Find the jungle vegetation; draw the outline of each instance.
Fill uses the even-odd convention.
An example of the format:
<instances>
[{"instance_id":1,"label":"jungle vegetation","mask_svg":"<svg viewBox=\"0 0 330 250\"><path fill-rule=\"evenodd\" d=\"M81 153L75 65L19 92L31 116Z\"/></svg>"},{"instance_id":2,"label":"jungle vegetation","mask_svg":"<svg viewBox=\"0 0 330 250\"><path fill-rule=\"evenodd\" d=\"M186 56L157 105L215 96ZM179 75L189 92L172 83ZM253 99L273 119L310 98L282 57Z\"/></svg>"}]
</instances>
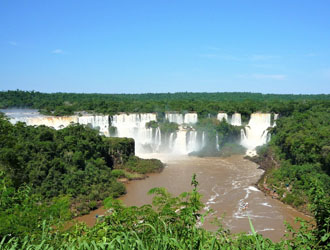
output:
<instances>
[{"instance_id":1,"label":"jungle vegetation","mask_svg":"<svg viewBox=\"0 0 330 250\"><path fill-rule=\"evenodd\" d=\"M21 107L39 109L43 114L62 115L70 115L77 111L92 111L92 112L112 115L121 112L157 112L161 118L164 112L168 111L189 112L198 112L199 118L208 117L209 114L214 115L221 111L230 114L237 112L241 113L243 121L247 119L251 113L258 111L279 113L283 115L288 115L292 113L298 105L302 110L318 103L330 102L330 95L288 95L233 92L235 93L192 93L188 92L174 93L163 93L155 94L151 93L141 94L88 94L66 93L43 93L31 91L4 91L0 92L0 108Z\"/></svg>"},{"instance_id":2,"label":"jungle vegetation","mask_svg":"<svg viewBox=\"0 0 330 250\"><path fill-rule=\"evenodd\" d=\"M324 236L329 234L330 218L330 147L330 109L329 105L316 105L302 112L298 108L289 116L280 118L276 123L276 127L272 128L272 139L268 145L259 148L259 156L262 162L271 162L270 167L266 170L266 174L259 184L262 186L267 185L269 190L273 190L280 200L314 216L316 221L319 235L323 236L329 244L329 236Z\"/></svg>"},{"instance_id":3,"label":"jungle vegetation","mask_svg":"<svg viewBox=\"0 0 330 250\"><path fill-rule=\"evenodd\" d=\"M4 117L0 117L0 169L8 181L11 187L18 191L22 186L28 186L32 195L39 195L41 200L50 200L55 197L70 196L72 207L72 212L76 215L87 212L98 207L100 202L110 196L117 197L125 193L125 186L116 180L112 173L113 169L122 169L132 173L144 174L150 172L159 171L163 166L159 160L148 160L140 159L134 155L134 140L126 138L108 138L99 135L97 131L83 125L72 125L61 130L57 130L44 126L35 127L27 126L23 123L11 124Z\"/></svg>"},{"instance_id":4,"label":"jungle vegetation","mask_svg":"<svg viewBox=\"0 0 330 250\"><path fill-rule=\"evenodd\" d=\"M330 99L329 95L268 95L249 93L189 93L126 95L70 94L63 93L49 94L19 91L0 92L0 107L28 107L40 109L45 113L57 115L70 114L76 111L90 111L107 114L113 114L119 112L158 112L160 115L167 111L189 112L194 111L199 114L201 119L196 125L196 129L208 127L210 132L221 134L220 139L223 147L231 147L239 131L228 124L208 118L208 114L215 115L220 111L229 113L240 112L245 117L256 111L264 111L277 113L281 116L276 122L277 126L271 129L272 138L269 144L259 149L260 160L272 162L260 184L276 191L280 200L313 214L315 221L315 226L302 221L300 229L296 231L288 226L288 235L279 242L275 243L256 234L251 223L251 235L245 234L233 235L220 225L216 234L198 227L198 222L202 221L205 215L200 213L202 206L195 175L192 179L193 190L175 197L162 188L153 189L149 192L155 196L153 204L140 207L126 207L114 198L126 191L117 178L128 177L135 172L143 173L157 171L163 167L158 160L145 161L135 157L131 139L107 138L98 135L97 131L81 125L73 125L58 131L43 126L31 127L21 123L12 126L5 117L0 118L0 249L7 249L209 249L330 249L330 243L330 179L329 175L330 157ZM69 229L64 229L61 225L72 217L72 213L80 213L94 208L101 199L109 209L109 214L92 228L79 224ZM174 129L174 124L163 125L163 130L170 131ZM151 123L149 127L155 127L159 124Z\"/></svg>"}]
</instances>

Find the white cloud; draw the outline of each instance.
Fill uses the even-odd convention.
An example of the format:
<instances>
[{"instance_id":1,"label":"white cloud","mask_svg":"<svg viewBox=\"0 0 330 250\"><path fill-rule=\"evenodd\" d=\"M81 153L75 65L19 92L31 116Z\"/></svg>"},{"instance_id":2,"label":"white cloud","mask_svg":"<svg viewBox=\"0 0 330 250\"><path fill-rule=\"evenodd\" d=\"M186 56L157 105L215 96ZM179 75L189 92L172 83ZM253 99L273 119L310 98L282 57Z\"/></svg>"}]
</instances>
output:
<instances>
[{"instance_id":1,"label":"white cloud","mask_svg":"<svg viewBox=\"0 0 330 250\"><path fill-rule=\"evenodd\" d=\"M56 49L51 52L53 54L64 54L64 51L61 49Z\"/></svg>"}]
</instances>

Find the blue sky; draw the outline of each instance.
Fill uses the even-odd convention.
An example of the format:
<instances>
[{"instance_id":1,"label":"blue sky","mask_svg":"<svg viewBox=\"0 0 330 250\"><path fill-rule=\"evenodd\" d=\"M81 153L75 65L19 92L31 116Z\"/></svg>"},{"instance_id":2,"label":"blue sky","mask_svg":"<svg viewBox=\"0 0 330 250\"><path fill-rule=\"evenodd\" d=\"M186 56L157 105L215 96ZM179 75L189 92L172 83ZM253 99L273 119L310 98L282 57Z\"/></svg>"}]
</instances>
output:
<instances>
[{"instance_id":1,"label":"blue sky","mask_svg":"<svg viewBox=\"0 0 330 250\"><path fill-rule=\"evenodd\" d=\"M0 0L0 90L19 89L46 92L124 93L169 92L187 91L196 92L225 92L240 91L270 93L330 93L330 1L279 0L247 1L200 1L187 0L117 1L58 0L54 1L8 0Z\"/></svg>"}]
</instances>

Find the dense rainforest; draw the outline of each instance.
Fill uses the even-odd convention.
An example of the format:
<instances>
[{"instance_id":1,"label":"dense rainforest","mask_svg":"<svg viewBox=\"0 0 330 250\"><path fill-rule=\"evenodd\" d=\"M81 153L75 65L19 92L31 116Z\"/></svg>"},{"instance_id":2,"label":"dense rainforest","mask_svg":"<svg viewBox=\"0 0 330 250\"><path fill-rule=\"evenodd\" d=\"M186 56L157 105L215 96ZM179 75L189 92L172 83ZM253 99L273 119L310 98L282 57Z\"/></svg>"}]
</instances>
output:
<instances>
[{"instance_id":1,"label":"dense rainforest","mask_svg":"<svg viewBox=\"0 0 330 250\"><path fill-rule=\"evenodd\" d=\"M156 160L142 160L134 156L134 143L131 139L113 138L105 138L90 128L79 125L70 126L58 131L43 126L31 127L21 123L12 126L5 117L0 117L0 249L13 249L36 248L41 249L228 249L330 249L330 176L330 95L268 95L249 93L190 93L130 95L72 94L60 93L52 94L18 91L0 92L0 108L15 107L28 107L40 109L42 112L55 115L70 114L76 111L93 111L98 113L113 114L117 112L155 112L176 111L180 112L195 111L201 116L194 129L206 128L222 135L220 142L231 142L227 137L234 138L238 137L239 129L207 117L221 111L230 113L239 112L244 116L256 111L268 111L280 114L275 127L270 129L272 135L270 143L258 149L259 157L255 159L266 171L258 186L286 203L312 214L315 218L315 226L302 222L300 229L296 231L288 226L288 234L281 242L275 243L256 234L251 223L251 235L243 234L233 235L221 226L215 234L197 226L206 215L200 213L202 206L196 176L192 177L192 191L174 197L161 187L149 191L155 195L153 205L146 205L140 208L123 206L115 197L126 191L123 186L117 179L122 177L133 178L137 175L162 169L162 164ZM92 228L79 224L69 229L62 228L63 223L72 217L72 213L84 213L98 205L102 199L110 213ZM175 124L162 124L164 131L176 129ZM148 126L159 126L151 122Z\"/></svg>"},{"instance_id":2,"label":"dense rainforest","mask_svg":"<svg viewBox=\"0 0 330 250\"><path fill-rule=\"evenodd\" d=\"M162 170L163 164L158 160L150 160L140 159L134 155L134 140L127 138L108 138L99 135L97 131L81 125L73 125L63 129L57 130L44 126L35 127L27 126L23 123L11 124L5 118L0 116L0 168L2 181L6 188L2 194L6 196L16 192L22 192L30 194L41 201L53 204L58 199L70 205L70 212L74 215L84 214L98 207L104 199L110 196L117 197L125 193L125 186L116 179L122 177L132 178L137 177L141 178L144 173ZM1 205L0 218L1 222L0 229L0 237L9 234L16 235L15 230L22 231L20 220L24 224L24 215L14 207L18 204L13 203L11 208L5 201Z\"/></svg>"},{"instance_id":3,"label":"dense rainforest","mask_svg":"<svg viewBox=\"0 0 330 250\"><path fill-rule=\"evenodd\" d=\"M38 109L44 114L63 115L70 115L77 111L89 111L111 115L120 112L156 112L161 114L167 111L189 112L193 111L198 113L200 119L209 115L215 115L220 111L230 114L237 112L241 113L243 120L248 118L251 113L258 111L279 113L283 115L287 115L292 113L298 104L302 109L321 102L330 102L330 95L289 95L250 93L191 93L187 92L177 93L164 93L154 94L150 93L144 94L88 94L66 93L54 93L50 94L46 93L21 91L6 91L0 92L0 108L19 107L28 107Z\"/></svg>"},{"instance_id":4,"label":"dense rainforest","mask_svg":"<svg viewBox=\"0 0 330 250\"><path fill-rule=\"evenodd\" d=\"M286 203L291 205L303 211L312 213L316 220L319 234L329 234L330 218L330 116L330 109L329 105L316 105L302 112L298 109L294 111L289 117L283 117L277 121L276 127L272 128L272 138L269 144L259 148L259 156L256 160L265 168L266 172L264 176L259 182L259 186L266 192L270 192L274 196Z\"/></svg>"}]
</instances>

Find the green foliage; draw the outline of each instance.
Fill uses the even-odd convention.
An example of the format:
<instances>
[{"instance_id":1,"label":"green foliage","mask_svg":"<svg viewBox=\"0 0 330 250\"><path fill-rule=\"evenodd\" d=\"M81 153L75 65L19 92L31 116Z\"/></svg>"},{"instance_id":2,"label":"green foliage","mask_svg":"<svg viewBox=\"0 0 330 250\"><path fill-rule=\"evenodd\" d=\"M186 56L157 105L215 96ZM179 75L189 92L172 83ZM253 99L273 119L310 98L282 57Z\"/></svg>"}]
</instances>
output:
<instances>
[{"instance_id":1,"label":"green foliage","mask_svg":"<svg viewBox=\"0 0 330 250\"><path fill-rule=\"evenodd\" d=\"M164 165L163 164L160 160L156 159L141 159L135 156L131 156L128 160L123 166L123 168L131 172L134 172L142 174L150 173L154 172L158 172L163 169Z\"/></svg>"},{"instance_id":2,"label":"green foliage","mask_svg":"<svg viewBox=\"0 0 330 250\"><path fill-rule=\"evenodd\" d=\"M196 93L184 92L180 93L136 94L90 94L56 93L50 94L31 91L32 92L18 91L6 91L0 92L0 108L17 107L29 107L41 110L46 114L63 115L73 114L74 111L92 111L98 113L109 114L113 114L121 112L132 112L136 113L151 112L156 112L160 114L168 111L189 112L193 111L197 112L200 117L206 117L210 114L214 116L220 111L226 112L230 114L236 112L240 112L244 123L251 113L258 111L279 113L286 116L291 114L298 104L301 113L307 107L323 101L329 102L330 95L284 95L253 93Z\"/></svg>"},{"instance_id":3,"label":"green foliage","mask_svg":"<svg viewBox=\"0 0 330 250\"><path fill-rule=\"evenodd\" d=\"M202 157L207 156L228 156L232 154L244 154L245 152L244 148L238 144L240 137L240 133L241 127L231 125L224 120L220 121L214 118L204 118L206 119L201 119L193 126L198 132L201 136L205 132L205 146L198 152L194 152L190 154ZM217 151L216 144L216 136L218 136L218 144L220 151Z\"/></svg>"},{"instance_id":4,"label":"green foliage","mask_svg":"<svg viewBox=\"0 0 330 250\"><path fill-rule=\"evenodd\" d=\"M147 122L145 126L147 127L145 128L158 128L159 126L158 122L154 121L149 121L151 122Z\"/></svg>"},{"instance_id":5,"label":"green foliage","mask_svg":"<svg viewBox=\"0 0 330 250\"><path fill-rule=\"evenodd\" d=\"M114 176L116 178L121 178L125 177L125 173L124 170L120 169L116 169L112 170L112 176Z\"/></svg>"},{"instance_id":6,"label":"green foliage","mask_svg":"<svg viewBox=\"0 0 330 250\"><path fill-rule=\"evenodd\" d=\"M71 218L71 214L69 209L70 205L70 200L69 196L63 196L54 198L47 204L43 202L40 196L32 194L30 188L25 185L16 190L14 187L8 185L8 180L1 171L0 176L0 239L6 235L10 235L13 237L18 237L22 238L27 235L37 235L42 233L42 225L46 219L47 223L47 226L56 225L61 221Z\"/></svg>"},{"instance_id":7,"label":"green foliage","mask_svg":"<svg viewBox=\"0 0 330 250\"><path fill-rule=\"evenodd\" d=\"M275 190L280 199L285 202L304 211L313 214L316 220L316 228L312 236L323 246L329 244L330 210L330 178L329 174L330 122L330 109L328 103L323 104L310 107L303 105L296 107L292 112L291 116L281 118L276 122L277 126L272 129L272 138L270 144L272 151L276 152L280 162L276 168L267 172L267 184L270 189ZM258 149L260 157L266 159L269 151L267 147L262 147ZM305 244L310 239L300 238L301 244ZM274 162L274 159L270 156L270 160Z\"/></svg>"},{"instance_id":8,"label":"green foliage","mask_svg":"<svg viewBox=\"0 0 330 250\"><path fill-rule=\"evenodd\" d=\"M118 164L125 164L128 160L127 167L130 171L144 173L157 171L162 168L162 164L156 160L141 160L134 156L134 140L129 138L106 138L98 135L97 131L80 125L73 125L58 131L44 126L36 127L27 126L22 123L11 125L3 116L0 120L0 163L0 169L5 173L7 181L11 183L13 189L17 190L24 185L29 185L32 194L40 195L41 200L45 199L50 201L54 197L65 195L70 196L75 207L74 214L86 213L91 209L95 208L95 203L111 195L117 197L126 192L123 184L116 181L117 175L110 171Z\"/></svg>"},{"instance_id":9,"label":"green foliage","mask_svg":"<svg viewBox=\"0 0 330 250\"><path fill-rule=\"evenodd\" d=\"M135 155L135 150L134 139L130 138L109 137L103 137L103 141L105 144L108 150L108 154L112 156L113 160L113 164L116 166L117 165L125 164L130 157Z\"/></svg>"},{"instance_id":10,"label":"green foliage","mask_svg":"<svg viewBox=\"0 0 330 250\"><path fill-rule=\"evenodd\" d=\"M166 121L164 122L159 124L160 129L162 134L169 134L173 132L176 132L178 129L178 124L176 123Z\"/></svg>"},{"instance_id":11,"label":"green foliage","mask_svg":"<svg viewBox=\"0 0 330 250\"><path fill-rule=\"evenodd\" d=\"M256 233L251 222L252 235L243 234L231 235L220 229L215 233L209 232L197 225L202 222L207 214L199 214L204 205L200 202L201 197L197 190L198 183L194 174L192 181L193 190L174 197L163 188L154 188L148 192L153 195L153 206L147 205L140 207L124 207L120 201L109 197L105 201L105 205L109 210L106 216L92 228L79 224L67 231L54 231L44 223L39 233L23 237L4 237L0 244L0 249L20 249L24 248L49 249L238 249L261 249L265 250L286 249L328 249L324 241L320 242L314 233L303 220L300 228L297 232L289 225L287 237L277 244Z\"/></svg>"},{"instance_id":12,"label":"green foliage","mask_svg":"<svg viewBox=\"0 0 330 250\"><path fill-rule=\"evenodd\" d=\"M301 164L308 163L321 164L325 171L329 173L330 171L329 157L330 139L330 107L321 105L319 106L315 106L303 112L296 111L289 117L283 117L277 121L277 125L272 132L274 136L272 143L279 147L284 158L288 160L293 164Z\"/></svg>"}]
</instances>

